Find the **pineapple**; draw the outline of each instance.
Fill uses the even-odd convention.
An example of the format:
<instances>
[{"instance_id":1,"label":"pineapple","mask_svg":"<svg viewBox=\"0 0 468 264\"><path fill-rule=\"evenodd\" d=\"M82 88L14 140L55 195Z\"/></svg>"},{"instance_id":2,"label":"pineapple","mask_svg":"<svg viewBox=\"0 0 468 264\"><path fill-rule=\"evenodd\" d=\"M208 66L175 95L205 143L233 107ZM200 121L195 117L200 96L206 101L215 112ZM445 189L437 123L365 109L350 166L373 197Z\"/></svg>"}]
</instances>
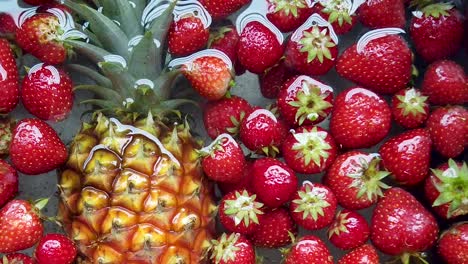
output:
<instances>
[{"instance_id":1,"label":"pineapple","mask_svg":"<svg viewBox=\"0 0 468 264\"><path fill-rule=\"evenodd\" d=\"M98 71L83 65L70 64L69 68L94 80L97 84L76 86L76 90L91 90L100 98L84 101L98 107L92 121L83 125L71 144L69 160L59 174L59 185L60 199L58 217L66 232L76 243L81 255L80 263L155 263L176 264L203 263L214 232L214 219L216 207L212 199L212 185L203 176L196 150L202 146L191 135L186 121L182 120L177 107L190 101L183 99L169 99L175 78L180 74L180 69L167 69L164 43L176 3L169 1L154 1L100 0L88 5L69 0L63 1L84 25L83 30L89 37L88 41L71 38L63 41L74 53L85 56L97 65Z\"/></svg>"}]
</instances>

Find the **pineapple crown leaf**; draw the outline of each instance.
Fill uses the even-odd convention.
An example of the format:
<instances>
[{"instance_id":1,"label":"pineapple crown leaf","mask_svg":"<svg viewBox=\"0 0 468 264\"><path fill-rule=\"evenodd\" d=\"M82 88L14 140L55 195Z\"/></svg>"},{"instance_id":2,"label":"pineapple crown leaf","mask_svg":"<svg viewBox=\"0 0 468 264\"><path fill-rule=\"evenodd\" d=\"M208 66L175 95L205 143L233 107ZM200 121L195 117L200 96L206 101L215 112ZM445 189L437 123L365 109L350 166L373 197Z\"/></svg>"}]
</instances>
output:
<instances>
[{"instance_id":1,"label":"pineapple crown leaf","mask_svg":"<svg viewBox=\"0 0 468 264\"><path fill-rule=\"evenodd\" d=\"M100 86L106 87L110 87L112 84L110 80L104 76L100 74L94 69L81 65L77 64L69 64L65 66L67 70L75 72L85 76L89 78L95 82Z\"/></svg>"},{"instance_id":2,"label":"pineapple crown leaf","mask_svg":"<svg viewBox=\"0 0 468 264\"><path fill-rule=\"evenodd\" d=\"M74 91L88 91L92 92L101 98L104 99L108 100L117 104L117 103L122 101L120 94L113 90L102 86L96 85L78 85L73 88Z\"/></svg>"},{"instance_id":3,"label":"pineapple crown leaf","mask_svg":"<svg viewBox=\"0 0 468 264\"><path fill-rule=\"evenodd\" d=\"M138 15L139 15L133 7L129 0L101 0L102 6L102 13L111 19L120 26L121 30L130 38L143 33L143 29L139 22Z\"/></svg>"}]
</instances>

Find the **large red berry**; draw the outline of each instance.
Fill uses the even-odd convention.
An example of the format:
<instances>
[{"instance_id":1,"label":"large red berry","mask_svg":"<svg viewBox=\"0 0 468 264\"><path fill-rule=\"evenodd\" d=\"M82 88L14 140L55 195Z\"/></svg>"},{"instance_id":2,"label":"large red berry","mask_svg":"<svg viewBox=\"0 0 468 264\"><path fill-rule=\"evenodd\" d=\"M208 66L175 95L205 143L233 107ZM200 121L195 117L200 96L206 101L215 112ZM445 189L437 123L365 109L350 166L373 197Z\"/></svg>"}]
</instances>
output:
<instances>
[{"instance_id":1,"label":"large red berry","mask_svg":"<svg viewBox=\"0 0 468 264\"><path fill-rule=\"evenodd\" d=\"M276 248L281 247L287 245L291 243L291 234L295 235L297 232L297 228L293 220L289 214L287 209L281 207L269 211L261 218L260 224L255 230L251 237L252 240L255 246L259 247L270 248Z\"/></svg>"},{"instance_id":2,"label":"large red berry","mask_svg":"<svg viewBox=\"0 0 468 264\"><path fill-rule=\"evenodd\" d=\"M338 261L338 264L380 264L379 257L374 247L368 244L366 244L348 253Z\"/></svg>"},{"instance_id":3,"label":"large red berry","mask_svg":"<svg viewBox=\"0 0 468 264\"><path fill-rule=\"evenodd\" d=\"M404 28L406 23L405 14L405 10L404 1L400 0L381 0L377 1L366 1L359 7L358 11L360 20L363 25L370 28L388 28L393 27L400 28Z\"/></svg>"},{"instance_id":4,"label":"large red berry","mask_svg":"<svg viewBox=\"0 0 468 264\"><path fill-rule=\"evenodd\" d=\"M434 149L443 156L447 158L454 158L462 153L468 145L468 110L461 106L446 106L448 107L438 108L432 112L427 122L427 129L429 130L433 144Z\"/></svg>"},{"instance_id":5,"label":"large red berry","mask_svg":"<svg viewBox=\"0 0 468 264\"><path fill-rule=\"evenodd\" d=\"M73 106L73 86L71 78L63 71L51 65L39 64L30 69L28 74L23 80L21 97L23 104L28 111L37 117L45 120L60 121L66 118L70 112Z\"/></svg>"},{"instance_id":6,"label":"large red berry","mask_svg":"<svg viewBox=\"0 0 468 264\"><path fill-rule=\"evenodd\" d=\"M294 72L285 65L284 60L280 60L276 65L266 70L263 74L259 76L260 86L260 91L264 97L272 99L277 98L279 93L284 86L288 79L294 76Z\"/></svg>"},{"instance_id":7,"label":"large red berry","mask_svg":"<svg viewBox=\"0 0 468 264\"><path fill-rule=\"evenodd\" d=\"M313 8L314 12L319 14L332 25L334 30L336 34L344 34L350 31L357 22L357 16L355 13L356 10L353 10L353 2L344 0L334 0L336 1L320 0L322 1L317 1Z\"/></svg>"},{"instance_id":8,"label":"large red berry","mask_svg":"<svg viewBox=\"0 0 468 264\"><path fill-rule=\"evenodd\" d=\"M297 224L308 230L316 230L321 229L331 224L333 220L337 206L337 201L335 196L331 190L324 185L317 183L313 183L306 181L300 189L295 194L289 208L291 216Z\"/></svg>"},{"instance_id":9,"label":"large red berry","mask_svg":"<svg viewBox=\"0 0 468 264\"><path fill-rule=\"evenodd\" d=\"M225 53L231 60L233 64L237 64L237 47L240 37L235 27L231 25L222 27L211 33L210 38L208 43L208 47L212 49L216 49L221 51ZM235 73L239 74L238 72Z\"/></svg>"},{"instance_id":10,"label":"large red berry","mask_svg":"<svg viewBox=\"0 0 468 264\"><path fill-rule=\"evenodd\" d=\"M439 230L436 220L433 215L429 212L408 192L400 188L392 188L385 192L384 196L378 203L374 210L371 222L371 238L374 245L382 252L389 255L400 255L402 259L410 255L427 250L436 242Z\"/></svg>"},{"instance_id":11,"label":"large red berry","mask_svg":"<svg viewBox=\"0 0 468 264\"><path fill-rule=\"evenodd\" d=\"M252 1L250 0L200 0L200 3L205 7L212 17L213 19L218 20L228 17L231 14L238 10L243 6Z\"/></svg>"},{"instance_id":12,"label":"large red berry","mask_svg":"<svg viewBox=\"0 0 468 264\"><path fill-rule=\"evenodd\" d=\"M327 172L324 178L324 183L332 189L338 200L339 204L345 208L353 210L358 210L366 208L377 202L380 197L383 196L383 190L390 187L381 181L391 173L381 169L381 160L379 154L369 154L359 151L350 151L337 157Z\"/></svg>"},{"instance_id":13,"label":"large red berry","mask_svg":"<svg viewBox=\"0 0 468 264\"><path fill-rule=\"evenodd\" d=\"M372 37L366 41L360 40L358 44L355 44L346 49L339 58L337 62L336 69L339 75L377 93L392 94L407 87L412 75L412 56L411 51L405 41L400 36L383 34L377 37Z\"/></svg>"},{"instance_id":14,"label":"large red berry","mask_svg":"<svg viewBox=\"0 0 468 264\"><path fill-rule=\"evenodd\" d=\"M232 233L228 235L224 233L216 240L211 240L211 263L216 264L252 264L256 263L255 249L250 241L244 236L238 233Z\"/></svg>"},{"instance_id":15,"label":"large red berry","mask_svg":"<svg viewBox=\"0 0 468 264\"><path fill-rule=\"evenodd\" d=\"M18 29L18 28L13 18L10 14L6 13L0 13L0 33L7 34L15 34Z\"/></svg>"},{"instance_id":16,"label":"large red berry","mask_svg":"<svg viewBox=\"0 0 468 264\"><path fill-rule=\"evenodd\" d=\"M428 131L424 129L415 129L403 133L393 137L382 145L379 151L385 168L392 173L392 177L401 185L414 185L419 183L425 179L429 172L431 153L431 147L432 143Z\"/></svg>"},{"instance_id":17,"label":"large red berry","mask_svg":"<svg viewBox=\"0 0 468 264\"><path fill-rule=\"evenodd\" d=\"M304 0L267 0L268 4L268 10L266 15L269 21L271 21L280 31L284 32L288 32L292 31L296 29L304 23L309 17L312 13L312 10L309 6L308 1Z\"/></svg>"},{"instance_id":18,"label":"large red berry","mask_svg":"<svg viewBox=\"0 0 468 264\"><path fill-rule=\"evenodd\" d=\"M338 152L338 148L333 138L329 132L317 126L304 126L295 129L287 136L282 145L282 153L287 165L295 171L299 173L310 174L316 174L324 171L332 164L336 157Z\"/></svg>"},{"instance_id":19,"label":"large red berry","mask_svg":"<svg viewBox=\"0 0 468 264\"><path fill-rule=\"evenodd\" d=\"M280 206L288 202L292 199L297 188L298 180L293 170L280 161L272 158L263 158L255 161L252 168L252 186L259 199L268 207L275 208Z\"/></svg>"},{"instance_id":20,"label":"large red berry","mask_svg":"<svg viewBox=\"0 0 468 264\"><path fill-rule=\"evenodd\" d=\"M235 183L227 182L219 182L217 183L219 188L223 194L226 194L230 192L238 190L242 190L244 189L250 191L248 192L253 192L252 183L252 176L251 172L252 170L253 162L249 160L247 160L246 165L244 168L243 176L241 180L240 181Z\"/></svg>"},{"instance_id":21,"label":"large red berry","mask_svg":"<svg viewBox=\"0 0 468 264\"><path fill-rule=\"evenodd\" d=\"M343 250L347 250L352 249L358 247L362 245L368 240L370 232L369 226L366 220L363 216L356 212L344 209L337 214L334 221L328 230L328 237L333 245Z\"/></svg>"},{"instance_id":22,"label":"large red berry","mask_svg":"<svg viewBox=\"0 0 468 264\"><path fill-rule=\"evenodd\" d=\"M1 94L0 99L0 114L6 114L10 112L15 108L18 103L19 99L19 92L18 71L15 59L9 43L6 39L0 38L0 90Z\"/></svg>"},{"instance_id":23,"label":"large red berry","mask_svg":"<svg viewBox=\"0 0 468 264\"><path fill-rule=\"evenodd\" d=\"M47 234L40 240L35 250L35 254L34 254L38 264L71 264L74 260L77 254L77 250L73 242L67 237L61 234Z\"/></svg>"},{"instance_id":24,"label":"large red berry","mask_svg":"<svg viewBox=\"0 0 468 264\"><path fill-rule=\"evenodd\" d=\"M11 253L4 256L3 259L0 259L0 264L33 264L35 263L34 259L33 259L27 255L20 253Z\"/></svg>"},{"instance_id":25,"label":"large red berry","mask_svg":"<svg viewBox=\"0 0 468 264\"><path fill-rule=\"evenodd\" d=\"M284 258L284 263L287 264L312 263L333 264L333 258L329 250L324 242L317 237L312 235L308 235L301 238L293 244L291 248L283 252Z\"/></svg>"},{"instance_id":26,"label":"large red berry","mask_svg":"<svg viewBox=\"0 0 468 264\"><path fill-rule=\"evenodd\" d=\"M392 102L391 107L393 118L398 124L405 128L415 128L419 127L424 124L427 119L429 115L429 105L427 101L428 97L422 95L420 91L414 88L409 88L398 91L392 98Z\"/></svg>"},{"instance_id":27,"label":"large red berry","mask_svg":"<svg viewBox=\"0 0 468 264\"><path fill-rule=\"evenodd\" d=\"M417 53L425 60L429 62L449 57L457 53L457 51L461 48L464 32L462 15L454 6L447 3L437 3L426 6L420 11L414 13L410 23L410 35L413 41Z\"/></svg>"},{"instance_id":28,"label":"large red berry","mask_svg":"<svg viewBox=\"0 0 468 264\"><path fill-rule=\"evenodd\" d=\"M15 169L10 166L6 161L0 159L0 208L10 200L17 194L18 190L18 175Z\"/></svg>"},{"instance_id":29,"label":"large red berry","mask_svg":"<svg viewBox=\"0 0 468 264\"><path fill-rule=\"evenodd\" d=\"M11 160L14 167L19 171L25 174L31 175L35 175L48 172L57 168L65 162L68 156L66 147L52 127L51 127L46 123L38 119L23 119L16 126L13 133L13 139L10 148Z\"/></svg>"},{"instance_id":30,"label":"large red berry","mask_svg":"<svg viewBox=\"0 0 468 264\"><path fill-rule=\"evenodd\" d=\"M193 15L187 15L177 20L172 23L168 33L168 45L169 51L172 55L177 56L186 56L204 48L207 45L210 33L208 28L206 28L201 18Z\"/></svg>"},{"instance_id":31,"label":"large red berry","mask_svg":"<svg viewBox=\"0 0 468 264\"><path fill-rule=\"evenodd\" d=\"M345 90L338 95L335 101L330 122L330 130L336 141L340 145L345 148L363 148L370 147L376 144L386 137L389 132L391 124L391 112L387 103L379 96L373 92L363 88L356 87Z\"/></svg>"},{"instance_id":32,"label":"large red berry","mask_svg":"<svg viewBox=\"0 0 468 264\"><path fill-rule=\"evenodd\" d=\"M467 77L463 68L463 67L452 61L446 60L443 60L432 63L425 72L422 88L423 93L429 97L429 102L432 104L442 105L453 104L462 104L468 102L468 86Z\"/></svg>"},{"instance_id":33,"label":"large red berry","mask_svg":"<svg viewBox=\"0 0 468 264\"><path fill-rule=\"evenodd\" d=\"M442 234L438 242L438 252L439 254L447 264L464 264L468 263L468 251L465 249L468 248L468 239L466 239L468 236L468 222L463 222L453 226Z\"/></svg>"}]
</instances>

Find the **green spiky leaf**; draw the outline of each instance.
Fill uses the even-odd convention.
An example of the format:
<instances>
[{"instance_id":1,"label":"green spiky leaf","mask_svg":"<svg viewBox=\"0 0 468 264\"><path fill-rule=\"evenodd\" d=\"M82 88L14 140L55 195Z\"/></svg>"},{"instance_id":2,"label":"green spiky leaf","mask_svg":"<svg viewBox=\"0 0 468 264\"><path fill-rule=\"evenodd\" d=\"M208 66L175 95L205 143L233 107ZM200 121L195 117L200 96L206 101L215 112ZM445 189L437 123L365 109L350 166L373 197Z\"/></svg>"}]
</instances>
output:
<instances>
[{"instance_id":1,"label":"green spiky leaf","mask_svg":"<svg viewBox=\"0 0 468 264\"><path fill-rule=\"evenodd\" d=\"M130 72L132 73L134 77L139 79L141 78L150 79L158 75L161 71L160 67L160 63L158 63L158 48L154 41L153 34L150 32L146 32L144 36L138 44L133 48L129 65Z\"/></svg>"},{"instance_id":2,"label":"green spiky leaf","mask_svg":"<svg viewBox=\"0 0 468 264\"><path fill-rule=\"evenodd\" d=\"M129 39L136 36L143 34L143 28L139 22L141 20L137 18L137 13L128 0L102 0L103 14L116 21L117 21L121 28L125 33Z\"/></svg>"}]
</instances>

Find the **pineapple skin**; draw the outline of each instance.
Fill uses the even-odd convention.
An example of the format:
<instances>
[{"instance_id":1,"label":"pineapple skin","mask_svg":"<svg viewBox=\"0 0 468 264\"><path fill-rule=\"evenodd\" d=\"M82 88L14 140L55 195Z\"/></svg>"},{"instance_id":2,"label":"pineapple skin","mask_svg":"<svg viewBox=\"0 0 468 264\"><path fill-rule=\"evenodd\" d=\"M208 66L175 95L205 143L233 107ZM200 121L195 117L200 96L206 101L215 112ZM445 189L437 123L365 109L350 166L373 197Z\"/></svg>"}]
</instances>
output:
<instances>
[{"instance_id":1,"label":"pineapple skin","mask_svg":"<svg viewBox=\"0 0 468 264\"><path fill-rule=\"evenodd\" d=\"M58 214L58 219L62 224L66 233L74 240L81 254L80 263L153 263L178 264L205 263L207 254L214 231L214 218L216 214L216 206L212 198L213 186L203 175L197 151L200 145L192 138L187 124L170 127L155 123L151 115L139 121L123 125L116 119L100 115L93 124L84 123L71 145L69 159L65 166L59 173L59 184L60 200Z\"/></svg>"}]
</instances>

